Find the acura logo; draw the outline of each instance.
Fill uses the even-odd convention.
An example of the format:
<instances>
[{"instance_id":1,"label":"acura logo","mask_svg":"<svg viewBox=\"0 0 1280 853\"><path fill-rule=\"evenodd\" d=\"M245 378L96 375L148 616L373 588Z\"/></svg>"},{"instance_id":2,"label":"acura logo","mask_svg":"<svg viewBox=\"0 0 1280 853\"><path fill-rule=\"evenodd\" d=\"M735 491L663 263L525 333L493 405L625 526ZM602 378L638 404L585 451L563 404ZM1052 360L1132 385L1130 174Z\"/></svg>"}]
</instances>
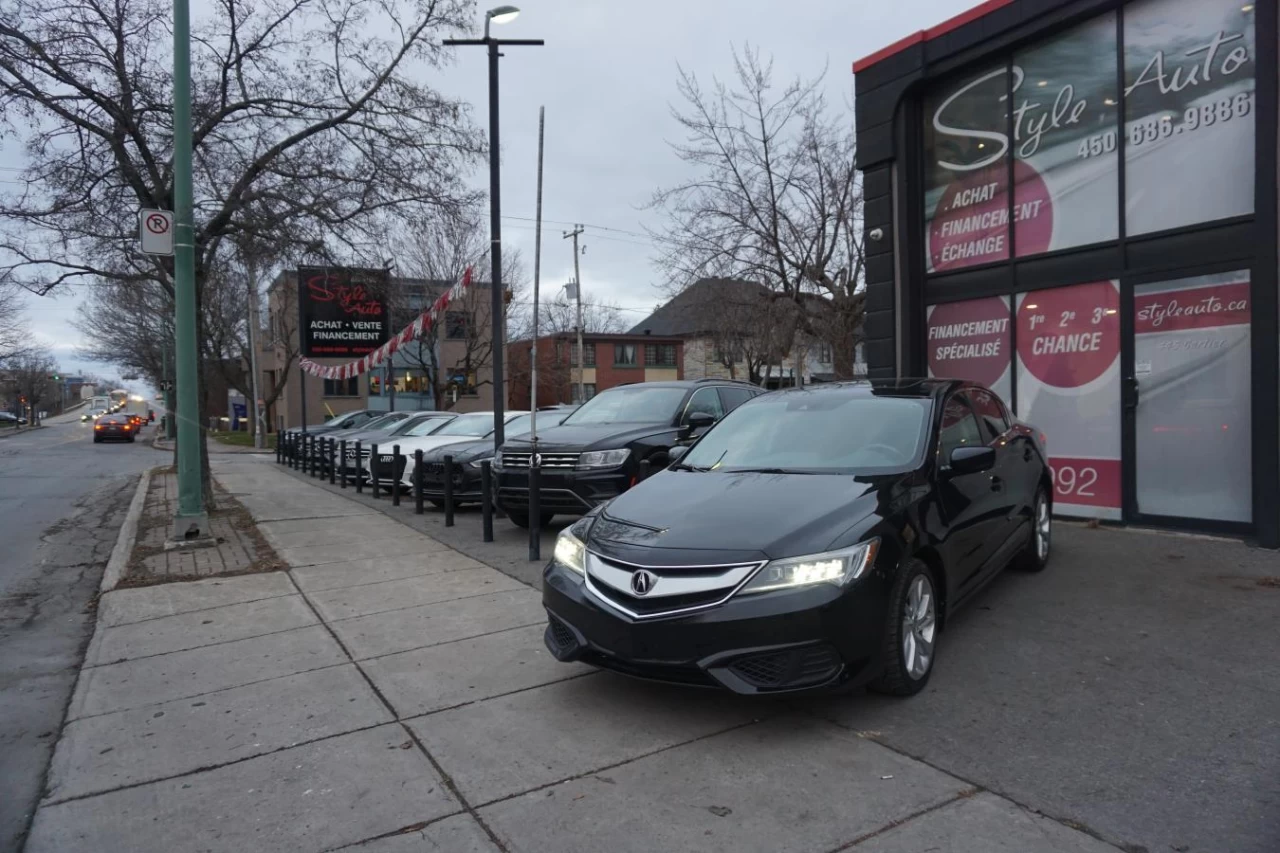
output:
<instances>
[{"instance_id":1,"label":"acura logo","mask_svg":"<svg viewBox=\"0 0 1280 853\"><path fill-rule=\"evenodd\" d=\"M653 589L657 582L657 577L646 570L640 570L633 573L631 577L631 590L638 596L645 596Z\"/></svg>"}]
</instances>

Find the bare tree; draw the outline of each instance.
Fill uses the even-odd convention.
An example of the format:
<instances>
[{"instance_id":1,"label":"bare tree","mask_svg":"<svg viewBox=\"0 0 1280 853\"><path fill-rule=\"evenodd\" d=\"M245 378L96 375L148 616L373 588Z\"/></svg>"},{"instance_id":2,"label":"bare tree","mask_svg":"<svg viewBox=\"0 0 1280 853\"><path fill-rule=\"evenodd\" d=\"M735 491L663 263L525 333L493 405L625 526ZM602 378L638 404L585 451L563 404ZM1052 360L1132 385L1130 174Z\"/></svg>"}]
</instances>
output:
<instances>
[{"instance_id":1,"label":"bare tree","mask_svg":"<svg viewBox=\"0 0 1280 853\"><path fill-rule=\"evenodd\" d=\"M390 302L394 319L393 332L408 322L460 279L469 265L479 284L480 271L488 269L488 229L473 215L441 213L408 222L391 245L400 277L394 279ZM460 302L451 304L441 321L396 354L396 360L419 372L429 387L436 409L448 410L456 404L457 398L492 384L492 378L481 378L481 374L491 373L493 358L491 291L485 286L473 286L466 291ZM503 257L503 281L510 294L504 319L507 340L519 333L510 326L520 318L509 309L521 301L528 285L520 252L509 249Z\"/></svg>"},{"instance_id":2,"label":"bare tree","mask_svg":"<svg viewBox=\"0 0 1280 853\"><path fill-rule=\"evenodd\" d=\"M0 361L15 356L27 348L29 344L29 333L23 310L21 289L6 277L0 277Z\"/></svg>"},{"instance_id":3,"label":"bare tree","mask_svg":"<svg viewBox=\"0 0 1280 853\"><path fill-rule=\"evenodd\" d=\"M851 377L864 304L861 190L855 165L853 126L850 114L830 115L820 88L823 77L793 81L778 89L773 83L771 62L749 47L734 54L734 80L730 85L716 79L707 91L694 76L681 69L677 89L685 105L672 111L687 137L671 147L696 173L689 181L655 193L650 205L667 216L667 227L656 235L662 246L660 262L677 288L704 277L740 277L765 283L778 299L796 303L801 331L832 344L837 377Z\"/></svg>"},{"instance_id":4,"label":"bare tree","mask_svg":"<svg viewBox=\"0 0 1280 853\"><path fill-rule=\"evenodd\" d=\"M38 424L41 404L50 402L56 398L58 385L52 378L58 371L57 363L49 351L39 347L33 347L5 361L17 396L25 398L25 405L30 408L32 425Z\"/></svg>"},{"instance_id":5,"label":"bare tree","mask_svg":"<svg viewBox=\"0 0 1280 853\"><path fill-rule=\"evenodd\" d=\"M287 257L366 259L377 247L390 213L454 208L477 200L463 180L484 149L463 102L442 95L423 82L446 58L440 36L464 30L473 6L466 0L333 0L326 2L217 0L193 28L191 43L192 151L195 185L194 234L198 321L203 325L206 290L212 271L234 251L230 241L247 235ZM173 285L170 259L139 255L134 246L138 208L173 208L173 94L170 7L161 0L0 0L0 131L21 140L26 159L18 190L0 195L0 273L41 294L67 282L153 284L171 298ZM205 465L206 498L213 499Z\"/></svg>"}]
</instances>

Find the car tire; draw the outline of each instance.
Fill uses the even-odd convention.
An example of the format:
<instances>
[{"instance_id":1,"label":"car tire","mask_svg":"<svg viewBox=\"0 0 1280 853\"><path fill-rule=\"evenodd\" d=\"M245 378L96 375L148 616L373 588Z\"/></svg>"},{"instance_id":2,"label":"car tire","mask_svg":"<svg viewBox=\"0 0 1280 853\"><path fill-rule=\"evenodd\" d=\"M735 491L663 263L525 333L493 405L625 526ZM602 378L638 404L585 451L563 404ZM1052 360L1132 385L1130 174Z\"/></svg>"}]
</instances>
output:
<instances>
[{"instance_id":1,"label":"car tire","mask_svg":"<svg viewBox=\"0 0 1280 853\"><path fill-rule=\"evenodd\" d=\"M881 653L885 671L868 686L875 692L902 697L914 695L927 685L936 661L939 635L938 604L935 579L929 567L920 560L912 559L902 565L890 595L890 606Z\"/></svg>"},{"instance_id":2,"label":"car tire","mask_svg":"<svg viewBox=\"0 0 1280 853\"><path fill-rule=\"evenodd\" d=\"M1052 553L1051 549L1052 539L1052 517L1046 489L1042 487L1037 490L1032 509L1032 534L1027 544L1015 559L1014 564L1019 570L1027 572L1040 572L1046 568Z\"/></svg>"},{"instance_id":3,"label":"car tire","mask_svg":"<svg viewBox=\"0 0 1280 853\"><path fill-rule=\"evenodd\" d=\"M507 515L510 521L517 526L523 528L529 528L530 524L529 516L527 512L520 512L508 510ZM554 517L554 513L544 513L540 513L540 527L545 528Z\"/></svg>"}]
</instances>

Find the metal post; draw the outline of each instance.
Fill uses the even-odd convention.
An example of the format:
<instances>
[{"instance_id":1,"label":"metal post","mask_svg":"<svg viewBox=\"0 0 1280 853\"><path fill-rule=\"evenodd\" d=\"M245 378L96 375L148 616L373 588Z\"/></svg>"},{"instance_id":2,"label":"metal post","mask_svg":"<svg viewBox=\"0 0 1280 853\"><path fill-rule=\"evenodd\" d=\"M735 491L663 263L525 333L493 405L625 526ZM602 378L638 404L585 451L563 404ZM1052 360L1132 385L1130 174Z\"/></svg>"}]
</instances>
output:
<instances>
[{"instance_id":1,"label":"metal post","mask_svg":"<svg viewBox=\"0 0 1280 853\"><path fill-rule=\"evenodd\" d=\"M534 464L535 454L531 459L528 479L529 487L529 536L528 557L531 562L540 560L541 529L540 494L540 466Z\"/></svg>"},{"instance_id":2,"label":"metal post","mask_svg":"<svg viewBox=\"0 0 1280 853\"><path fill-rule=\"evenodd\" d=\"M453 471L454 464L452 455L443 456L444 475L445 527L454 527Z\"/></svg>"},{"instance_id":3,"label":"metal post","mask_svg":"<svg viewBox=\"0 0 1280 853\"><path fill-rule=\"evenodd\" d=\"M413 487L415 507L415 514L420 515L424 514L423 478L424 474L423 465L423 451L419 449L414 451L414 461L415 467L413 475Z\"/></svg>"},{"instance_id":4,"label":"metal post","mask_svg":"<svg viewBox=\"0 0 1280 853\"><path fill-rule=\"evenodd\" d=\"M481 487L483 531L483 542L493 542L493 516L492 493L492 465L488 459L481 462Z\"/></svg>"},{"instance_id":5,"label":"metal post","mask_svg":"<svg viewBox=\"0 0 1280 853\"><path fill-rule=\"evenodd\" d=\"M583 325L581 296L582 290L579 267L579 256L578 237L583 233L584 229L582 225L576 225L573 231L565 233L563 237L567 239L572 237L573 243L574 265L574 285L576 305L576 326L578 357L578 375L577 380L578 390L577 403L581 406L585 401L585 359L583 335Z\"/></svg>"},{"instance_id":6,"label":"metal post","mask_svg":"<svg viewBox=\"0 0 1280 853\"><path fill-rule=\"evenodd\" d=\"M251 387L253 414L254 446L258 449L265 447L266 422L262 408L259 404L261 400L260 375L258 360L258 345L257 338L259 330L260 314L258 302L258 286L256 261L251 260L248 266L249 275L248 302L248 338L250 351Z\"/></svg>"},{"instance_id":7,"label":"metal post","mask_svg":"<svg viewBox=\"0 0 1280 853\"><path fill-rule=\"evenodd\" d=\"M335 443L335 439L329 437L326 441L326 450L325 457L328 465L329 483L332 486L335 482L335 477L336 463L334 459Z\"/></svg>"},{"instance_id":8,"label":"metal post","mask_svg":"<svg viewBox=\"0 0 1280 853\"><path fill-rule=\"evenodd\" d=\"M377 443L370 444L370 452L369 471L372 493L372 497L377 500L380 496L380 488L379 477L381 467L379 457L379 449Z\"/></svg>"},{"instance_id":9,"label":"metal post","mask_svg":"<svg viewBox=\"0 0 1280 853\"><path fill-rule=\"evenodd\" d=\"M358 494L363 494L363 462L361 450L361 440L355 441L355 458L356 462L355 479L355 486Z\"/></svg>"},{"instance_id":10,"label":"metal post","mask_svg":"<svg viewBox=\"0 0 1280 853\"><path fill-rule=\"evenodd\" d=\"M310 457L309 446L311 437L303 433L300 448L301 459L300 460L300 469L303 474L310 474Z\"/></svg>"},{"instance_id":11,"label":"metal post","mask_svg":"<svg viewBox=\"0 0 1280 853\"><path fill-rule=\"evenodd\" d=\"M392 478L391 490L392 506L399 506L401 502L400 487L399 480L394 473L398 470L401 458L399 444L394 444L393 449Z\"/></svg>"},{"instance_id":12,"label":"metal post","mask_svg":"<svg viewBox=\"0 0 1280 853\"><path fill-rule=\"evenodd\" d=\"M489 39L488 44L489 88L489 131L491 242L491 338L494 427L493 434L496 448L504 443L505 376L504 372L505 324L502 279L500 176L499 99L499 46L496 40Z\"/></svg>"},{"instance_id":13,"label":"metal post","mask_svg":"<svg viewBox=\"0 0 1280 853\"><path fill-rule=\"evenodd\" d=\"M299 367L299 374L300 409L301 425L301 431L306 434L308 427L307 422L306 399L306 371Z\"/></svg>"},{"instance_id":14,"label":"metal post","mask_svg":"<svg viewBox=\"0 0 1280 853\"><path fill-rule=\"evenodd\" d=\"M190 30L189 0L174 0L174 70L173 153L175 222L174 233L174 259L175 361L178 390L178 435L177 452L178 508L173 521L172 538L179 540L207 537L208 519L204 508L199 421L199 384L197 356L196 282L194 240L191 117Z\"/></svg>"},{"instance_id":15,"label":"metal post","mask_svg":"<svg viewBox=\"0 0 1280 853\"><path fill-rule=\"evenodd\" d=\"M347 443L346 439L342 439L339 444L339 472L340 488L347 489Z\"/></svg>"}]
</instances>

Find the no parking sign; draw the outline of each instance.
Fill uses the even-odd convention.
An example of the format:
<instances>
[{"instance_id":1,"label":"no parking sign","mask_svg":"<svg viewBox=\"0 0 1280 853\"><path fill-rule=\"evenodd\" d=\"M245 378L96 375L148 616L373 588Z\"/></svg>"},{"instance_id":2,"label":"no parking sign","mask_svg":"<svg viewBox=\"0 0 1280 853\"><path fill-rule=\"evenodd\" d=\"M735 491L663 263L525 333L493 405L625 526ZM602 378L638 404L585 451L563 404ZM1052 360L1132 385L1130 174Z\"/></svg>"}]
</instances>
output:
<instances>
[{"instance_id":1,"label":"no parking sign","mask_svg":"<svg viewBox=\"0 0 1280 853\"><path fill-rule=\"evenodd\" d=\"M173 255L173 232L174 216L172 211L153 209L140 209L139 214L139 235L141 251L146 254Z\"/></svg>"}]
</instances>

